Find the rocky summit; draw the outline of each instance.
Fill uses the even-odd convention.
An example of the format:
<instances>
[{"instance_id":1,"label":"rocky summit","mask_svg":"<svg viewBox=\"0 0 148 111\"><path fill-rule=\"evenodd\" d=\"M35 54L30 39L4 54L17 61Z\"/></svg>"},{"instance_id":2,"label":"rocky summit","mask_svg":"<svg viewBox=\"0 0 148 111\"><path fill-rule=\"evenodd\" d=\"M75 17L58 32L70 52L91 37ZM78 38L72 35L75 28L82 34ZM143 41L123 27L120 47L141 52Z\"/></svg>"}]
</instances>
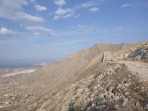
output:
<instances>
[{"instance_id":1,"label":"rocky summit","mask_svg":"<svg viewBox=\"0 0 148 111\"><path fill-rule=\"evenodd\" d=\"M141 42L143 43L133 44L128 43L118 44L110 44L98 43L91 47L87 49L79 51L73 54L66 58L62 61L50 63L36 69L26 74L24 73L20 75L0 76L3 81L3 87L1 86L1 91L0 111L64 111L148 111L148 42ZM12 90L8 85L7 80L13 81L12 86L14 86ZM4 93L1 93L4 87L10 88L8 92L6 89L5 95ZM8 98L3 100L2 98ZM17 93L14 92L17 91Z\"/></svg>"}]
</instances>

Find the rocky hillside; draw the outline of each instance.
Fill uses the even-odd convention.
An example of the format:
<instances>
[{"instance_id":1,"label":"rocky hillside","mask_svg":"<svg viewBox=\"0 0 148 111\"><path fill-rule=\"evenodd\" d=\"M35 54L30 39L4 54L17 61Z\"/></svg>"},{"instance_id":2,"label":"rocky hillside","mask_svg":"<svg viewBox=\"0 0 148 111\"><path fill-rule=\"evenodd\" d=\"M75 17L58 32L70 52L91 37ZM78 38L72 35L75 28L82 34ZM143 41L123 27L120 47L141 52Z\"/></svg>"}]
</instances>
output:
<instances>
[{"instance_id":1,"label":"rocky hillside","mask_svg":"<svg viewBox=\"0 0 148 111\"><path fill-rule=\"evenodd\" d=\"M75 102L74 110L79 111L147 111L148 109L148 85L147 81L144 81L140 80L139 75L136 73L132 73L127 66L123 63L111 62L107 62L100 64L99 62L95 62L90 66L88 68L81 71L78 77L74 78L74 82L70 82L70 81L65 83L53 90L51 90L42 97L38 99L32 104L31 104L23 108L27 111L68 111L69 105L72 98ZM148 69L148 64L147 67Z\"/></svg>"},{"instance_id":2,"label":"rocky hillside","mask_svg":"<svg viewBox=\"0 0 148 111\"><path fill-rule=\"evenodd\" d=\"M89 65L92 60L97 57L98 61L100 61L101 63L103 53L106 52L116 52L123 48L123 47L129 45L127 44L120 44L114 45L110 44L98 43L100 44L96 44L90 48L86 49L87 50L82 50L78 52L71 55L62 61L53 63L51 63L39 69L35 72L34 73L29 79L29 80L34 81L30 87L30 91L34 92L35 89L36 91L36 93L39 94L51 89L69 80L75 76L77 76L76 73L77 72Z\"/></svg>"},{"instance_id":3,"label":"rocky hillside","mask_svg":"<svg viewBox=\"0 0 148 111\"><path fill-rule=\"evenodd\" d=\"M25 81L30 83L30 86L25 89L25 93L32 96L29 96L24 104L20 103L15 107L10 109L17 111L68 111L69 107L71 104L76 111L148 111L148 66L147 62L141 61L147 59L147 42L136 44L118 44L116 45L99 43L85 50L80 51L71 55L62 61L50 63L38 69L29 76ZM135 61L128 58L134 58L138 56L142 57L139 61ZM6 107L4 111L8 111Z\"/></svg>"},{"instance_id":4,"label":"rocky hillside","mask_svg":"<svg viewBox=\"0 0 148 111\"><path fill-rule=\"evenodd\" d=\"M47 84L49 92L46 96L39 98L38 99L34 108L32 105L29 105L28 110L36 109L38 111L46 110L63 111L68 110L68 105L71 99L74 98L76 107L80 110L84 111L89 110L87 111L96 110L117 110L121 109L127 111L127 110L131 111L136 107L135 111L136 110L144 110L148 102L147 100L148 98L147 91L148 86L147 82L140 81L139 72L133 72L132 68L128 69L127 62L118 62L127 58L132 54L136 52L139 48L144 47L146 43L134 44L125 44L111 45L99 43L100 44L96 44L89 49L83 50L71 55L63 61L48 65L39 70L44 74L37 80L41 81L50 80L45 84ZM146 76L146 72L144 69L144 77ZM40 108L36 108L37 105ZM46 77L48 73L48 78ZM138 104L139 106L134 106ZM99 103L95 103L98 101ZM40 82L43 83L45 82ZM50 105L53 104L55 105Z\"/></svg>"}]
</instances>

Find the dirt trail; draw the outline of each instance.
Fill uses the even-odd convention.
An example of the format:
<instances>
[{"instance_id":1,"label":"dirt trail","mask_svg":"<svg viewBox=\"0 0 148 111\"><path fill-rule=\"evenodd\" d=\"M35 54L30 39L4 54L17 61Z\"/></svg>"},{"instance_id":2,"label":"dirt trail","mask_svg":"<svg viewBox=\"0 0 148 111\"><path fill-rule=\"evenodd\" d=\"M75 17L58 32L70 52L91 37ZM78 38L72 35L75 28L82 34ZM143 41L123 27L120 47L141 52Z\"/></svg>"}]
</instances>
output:
<instances>
[{"instance_id":1,"label":"dirt trail","mask_svg":"<svg viewBox=\"0 0 148 111\"><path fill-rule=\"evenodd\" d=\"M138 61L119 61L119 63L123 63L128 67L131 72L133 72L133 74L137 74L141 79L142 81L145 80L143 81L148 81L148 63L146 63Z\"/></svg>"}]
</instances>

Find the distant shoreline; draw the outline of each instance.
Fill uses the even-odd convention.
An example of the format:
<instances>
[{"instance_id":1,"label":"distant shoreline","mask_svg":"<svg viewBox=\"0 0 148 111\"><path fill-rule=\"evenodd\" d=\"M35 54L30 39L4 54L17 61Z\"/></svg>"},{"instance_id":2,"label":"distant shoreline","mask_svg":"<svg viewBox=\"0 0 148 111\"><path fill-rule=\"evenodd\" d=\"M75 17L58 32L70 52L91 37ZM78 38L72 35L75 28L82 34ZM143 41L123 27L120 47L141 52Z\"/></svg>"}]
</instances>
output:
<instances>
[{"instance_id":1,"label":"distant shoreline","mask_svg":"<svg viewBox=\"0 0 148 111\"><path fill-rule=\"evenodd\" d=\"M13 68L11 69L20 68L24 68L37 67L42 66L43 62L36 62L38 63L33 62L35 63L9 63L11 64L8 63L4 64L0 64L0 69ZM47 63L48 63L48 62L47 61Z\"/></svg>"},{"instance_id":2,"label":"distant shoreline","mask_svg":"<svg viewBox=\"0 0 148 111\"><path fill-rule=\"evenodd\" d=\"M34 67L36 65L32 64L19 64L13 65L15 64L11 65L13 64L10 65L10 64L6 65L0 65L0 69L11 68L23 68Z\"/></svg>"},{"instance_id":3,"label":"distant shoreline","mask_svg":"<svg viewBox=\"0 0 148 111\"><path fill-rule=\"evenodd\" d=\"M0 69L9 68L23 68L34 67L43 66L41 65L45 64L59 60L57 59L45 59L43 60L4 60L0 61Z\"/></svg>"}]
</instances>

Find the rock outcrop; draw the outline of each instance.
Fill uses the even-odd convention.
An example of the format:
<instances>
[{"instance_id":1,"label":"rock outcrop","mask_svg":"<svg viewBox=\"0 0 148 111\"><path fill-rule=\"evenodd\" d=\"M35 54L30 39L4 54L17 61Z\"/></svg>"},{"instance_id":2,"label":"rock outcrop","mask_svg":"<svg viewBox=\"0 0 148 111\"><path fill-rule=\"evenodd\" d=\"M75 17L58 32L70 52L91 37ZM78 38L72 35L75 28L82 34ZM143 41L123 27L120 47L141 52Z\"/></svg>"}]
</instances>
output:
<instances>
[{"instance_id":1,"label":"rock outcrop","mask_svg":"<svg viewBox=\"0 0 148 111\"><path fill-rule=\"evenodd\" d=\"M146 43L142 43L144 44L137 49L131 54L128 56L130 58L136 60L142 60L148 62L148 42L144 42Z\"/></svg>"}]
</instances>

